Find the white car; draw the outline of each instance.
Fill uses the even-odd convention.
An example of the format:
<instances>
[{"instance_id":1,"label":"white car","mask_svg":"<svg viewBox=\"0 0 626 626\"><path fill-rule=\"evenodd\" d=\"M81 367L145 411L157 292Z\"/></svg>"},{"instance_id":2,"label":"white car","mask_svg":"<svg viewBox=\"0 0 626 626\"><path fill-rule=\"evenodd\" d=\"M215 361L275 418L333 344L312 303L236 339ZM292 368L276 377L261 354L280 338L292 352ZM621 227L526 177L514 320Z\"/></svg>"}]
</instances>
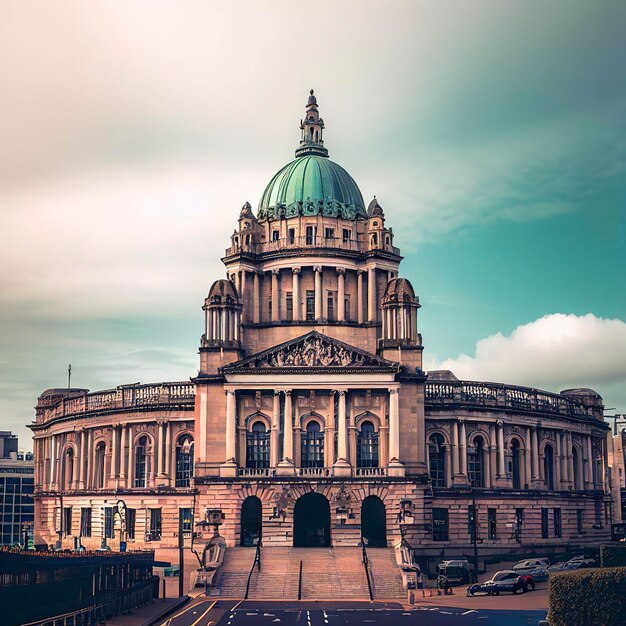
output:
<instances>
[{"instance_id":1,"label":"white car","mask_svg":"<svg viewBox=\"0 0 626 626\"><path fill-rule=\"evenodd\" d=\"M519 562L514 565L512 569L522 575L530 575L536 581L548 580L548 570L547 568L546 559L528 559Z\"/></svg>"}]
</instances>

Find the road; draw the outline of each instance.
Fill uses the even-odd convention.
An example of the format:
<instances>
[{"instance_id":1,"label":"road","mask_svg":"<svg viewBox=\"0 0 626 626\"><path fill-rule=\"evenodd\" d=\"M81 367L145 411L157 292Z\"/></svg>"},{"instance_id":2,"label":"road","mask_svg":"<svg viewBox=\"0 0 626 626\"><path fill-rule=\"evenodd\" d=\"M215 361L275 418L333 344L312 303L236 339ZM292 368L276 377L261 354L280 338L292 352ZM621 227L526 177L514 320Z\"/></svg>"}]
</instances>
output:
<instances>
[{"instance_id":1,"label":"road","mask_svg":"<svg viewBox=\"0 0 626 626\"><path fill-rule=\"evenodd\" d=\"M221 600L201 599L193 602L170 618L170 622L163 622L162 626L336 626L367 624L373 626L453 626L458 624L466 626L537 626L540 619L545 619L546 611L527 611L479 610L441 606L419 606L406 611L397 603L329 603L325 605L313 602L261 602L257 601L239 602Z\"/></svg>"}]
</instances>

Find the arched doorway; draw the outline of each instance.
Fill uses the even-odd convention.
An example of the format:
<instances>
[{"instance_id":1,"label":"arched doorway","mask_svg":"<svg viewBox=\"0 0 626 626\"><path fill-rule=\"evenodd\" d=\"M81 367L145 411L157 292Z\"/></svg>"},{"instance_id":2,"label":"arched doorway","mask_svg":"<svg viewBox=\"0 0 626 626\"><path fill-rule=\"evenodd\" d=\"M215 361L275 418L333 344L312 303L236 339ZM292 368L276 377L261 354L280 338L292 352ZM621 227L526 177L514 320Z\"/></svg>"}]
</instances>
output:
<instances>
[{"instance_id":1,"label":"arched doorway","mask_svg":"<svg viewBox=\"0 0 626 626\"><path fill-rule=\"evenodd\" d=\"M310 492L297 499L294 510L294 547L330 547L330 508L328 500L322 495L314 492Z\"/></svg>"},{"instance_id":2,"label":"arched doorway","mask_svg":"<svg viewBox=\"0 0 626 626\"><path fill-rule=\"evenodd\" d=\"M361 510L361 531L363 538L367 540L367 545L371 547L387 547L386 536L386 516L385 505L379 497L375 496L368 496L363 500Z\"/></svg>"},{"instance_id":3,"label":"arched doorway","mask_svg":"<svg viewBox=\"0 0 626 626\"><path fill-rule=\"evenodd\" d=\"M260 499L255 496L249 496L243 501L241 512L241 546L251 547L260 543L262 536L262 504Z\"/></svg>"}]
</instances>

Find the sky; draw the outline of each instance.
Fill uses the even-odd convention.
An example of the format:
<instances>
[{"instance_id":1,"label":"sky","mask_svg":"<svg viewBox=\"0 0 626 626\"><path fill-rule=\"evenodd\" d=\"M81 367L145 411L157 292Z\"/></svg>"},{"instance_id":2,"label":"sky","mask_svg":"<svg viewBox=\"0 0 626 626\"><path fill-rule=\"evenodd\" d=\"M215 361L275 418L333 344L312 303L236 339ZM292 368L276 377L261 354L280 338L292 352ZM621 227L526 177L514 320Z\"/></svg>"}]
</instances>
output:
<instances>
[{"instance_id":1,"label":"sky","mask_svg":"<svg viewBox=\"0 0 626 626\"><path fill-rule=\"evenodd\" d=\"M271 176L293 157L309 88L314 88L325 123L325 143L331 158L346 168L358 183L367 203L376 194L404 256L400 274L410 279L423 304L419 316L426 369L449 368L460 378L528 385L551 391L577 386L594 387L604 398L608 413L626 413L626 38L626 4L618 1L357 1L277 2L203 1L55 2L2 0L0 12L0 427L19 434L21 448L28 449L36 397L47 388L67 385L67 365L72 363L72 385L97 390L140 381L185 380L196 374L203 301L212 281L225 275L220 260L244 201L256 206Z\"/></svg>"}]
</instances>

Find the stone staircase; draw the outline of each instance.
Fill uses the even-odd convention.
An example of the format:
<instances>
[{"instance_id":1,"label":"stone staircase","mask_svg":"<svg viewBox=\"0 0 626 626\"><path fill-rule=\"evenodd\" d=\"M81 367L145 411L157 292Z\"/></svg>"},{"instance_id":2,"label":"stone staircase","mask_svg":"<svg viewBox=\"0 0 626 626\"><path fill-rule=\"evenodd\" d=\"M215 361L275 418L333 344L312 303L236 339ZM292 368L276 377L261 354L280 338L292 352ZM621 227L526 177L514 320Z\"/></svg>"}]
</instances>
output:
<instances>
[{"instance_id":1,"label":"stone staircase","mask_svg":"<svg viewBox=\"0 0 626 626\"><path fill-rule=\"evenodd\" d=\"M406 598L407 592L403 587L402 582L402 576L399 568L396 562L395 551L391 548L367 548L367 553L370 563L370 575L372 582L374 600L389 599L402 599Z\"/></svg>"},{"instance_id":2,"label":"stone staircase","mask_svg":"<svg viewBox=\"0 0 626 626\"><path fill-rule=\"evenodd\" d=\"M224 561L219 570L218 578L214 587L211 591L209 595L219 595L223 597L234 598L244 598L246 585L248 575L255 557L255 548L229 547L226 551Z\"/></svg>"}]
</instances>

